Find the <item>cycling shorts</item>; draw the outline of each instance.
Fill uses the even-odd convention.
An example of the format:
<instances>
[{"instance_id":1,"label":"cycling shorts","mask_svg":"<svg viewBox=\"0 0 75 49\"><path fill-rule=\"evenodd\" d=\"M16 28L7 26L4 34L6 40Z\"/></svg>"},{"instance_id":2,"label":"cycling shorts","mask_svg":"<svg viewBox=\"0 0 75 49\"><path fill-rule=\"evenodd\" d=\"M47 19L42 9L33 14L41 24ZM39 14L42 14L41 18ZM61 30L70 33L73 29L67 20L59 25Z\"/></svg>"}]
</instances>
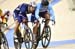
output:
<instances>
[{"instance_id":1,"label":"cycling shorts","mask_svg":"<svg viewBox=\"0 0 75 49\"><path fill-rule=\"evenodd\" d=\"M18 15L14 15L14 18L16 21L17 19L19 23L23 22L23 19L27 19L27 18L26 14L25 16Z\"/></svg>"}]
</instances>

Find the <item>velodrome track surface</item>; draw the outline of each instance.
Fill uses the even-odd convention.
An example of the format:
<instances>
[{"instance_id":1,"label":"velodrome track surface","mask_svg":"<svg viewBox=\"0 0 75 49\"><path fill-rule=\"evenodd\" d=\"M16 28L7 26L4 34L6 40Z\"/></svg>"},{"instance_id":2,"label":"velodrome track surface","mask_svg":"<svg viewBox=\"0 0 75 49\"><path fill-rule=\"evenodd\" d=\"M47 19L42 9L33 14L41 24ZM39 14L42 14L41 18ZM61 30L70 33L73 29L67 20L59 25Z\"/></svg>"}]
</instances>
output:
<instances>
[{"instance_id":1,"label":"velodrome track surface","mask_svg":"<svg viewBox=\"0 0 75 49\"><path fill-rule=\"evenodd\" d=\"M75 49L75 44L67 44L63 45L53 47L50 47L46 48L47 49ZM42 47L38 48L36 49L45 49L45 48L40 48ZM13 49L15 48L11 48L9 49ZM21 49L25 49L27 48L23 48Z\"/></svg>"}]
</instances>

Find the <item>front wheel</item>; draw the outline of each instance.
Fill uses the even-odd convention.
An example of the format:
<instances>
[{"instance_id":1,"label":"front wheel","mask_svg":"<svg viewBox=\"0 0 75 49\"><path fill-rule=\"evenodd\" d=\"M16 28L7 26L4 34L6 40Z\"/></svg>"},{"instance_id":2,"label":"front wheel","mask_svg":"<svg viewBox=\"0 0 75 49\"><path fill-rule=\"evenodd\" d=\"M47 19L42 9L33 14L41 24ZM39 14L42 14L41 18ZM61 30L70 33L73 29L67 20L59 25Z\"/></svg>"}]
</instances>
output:
<instances>
[{"instance_id":1,"label":"front wheel","mask_svg":"<svg viewBox=\"0 0 75 49\"><path fill-rule=\"evenodd\" d=\"M50 42L51 36L51 30L50 26L45 26L45 27L42 33L42 46L45 48L47 48Z\"/></svg>"},{"instance_id":2,"label":"front wheel","mask_svg":"<svg viewBox=\"0 0 75 49\"><path fill-rule=\"evenodd\" d=\"M21 32L18 30L14 37L14 43L15 49L21 49L21 45L23 40L21 36ZM18 37L15 37L16 36Z\"/></svg>"},{"instance_id":3,"label":"front wheel","mask_svg":"<svg viewBox=\"0 0 75 49\"><path fill-rule=\"evenodd\" d=\"M32 49L33 45L33 35L31 29L30 28L26 30L25 31L24 37L25 47L28 49Z\"/></svg>"}]
</instances>

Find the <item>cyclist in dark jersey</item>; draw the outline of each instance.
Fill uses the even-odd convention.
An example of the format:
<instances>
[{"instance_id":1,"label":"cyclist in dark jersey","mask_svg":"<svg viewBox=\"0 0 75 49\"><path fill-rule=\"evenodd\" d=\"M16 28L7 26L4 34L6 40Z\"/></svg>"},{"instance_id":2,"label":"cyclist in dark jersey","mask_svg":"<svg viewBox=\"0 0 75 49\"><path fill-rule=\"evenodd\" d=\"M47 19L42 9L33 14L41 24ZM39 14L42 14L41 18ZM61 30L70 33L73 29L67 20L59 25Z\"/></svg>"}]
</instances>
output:
<instances>
[{"instance_id":1,"label":"cyclist in dark jersey","mask_svg":"<svg viewBox=\"0 0 75 49\"><path fill-rule=\"evenodd\" d=\"M13 37L17 38L16 34L18 34L18 31L17 33L18 29L18 28L21 22L25 24L27 26L26 30L28 27L28 21L27 14L32 13L33 13L34 9L34 7L33 6L29 4L24 3L20 5L14 10L14 19L16 24L15 27L14 31L15 30L14 32L15 36ZM18 36L21 37L21 35Z\"/></svg>"}]
</instances>

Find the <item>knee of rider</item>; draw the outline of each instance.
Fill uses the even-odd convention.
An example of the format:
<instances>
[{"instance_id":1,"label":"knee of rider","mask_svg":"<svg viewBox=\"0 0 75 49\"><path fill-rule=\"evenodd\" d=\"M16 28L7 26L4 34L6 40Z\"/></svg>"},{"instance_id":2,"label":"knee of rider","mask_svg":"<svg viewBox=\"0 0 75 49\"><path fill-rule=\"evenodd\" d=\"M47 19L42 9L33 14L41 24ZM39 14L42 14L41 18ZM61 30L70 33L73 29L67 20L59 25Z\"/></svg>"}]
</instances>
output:
<instances>
[{"instance_id":1,"label":"knee of rider","mask_svg":"<svg viewBox=\"0 0 75 49\"><path fill-rule=\"evenodd\" d=\"M15 24L19 24L18 20L15 20Z\"/></svg>"},{"instance_id":2,"label":"knee of rider","mask_svg":"<svg viewBox=\"0 0 75 49\"><path fill-rule=\"evenodd\" d=\"M19 25L19 23L16 19L15 24L16 29Z\"/></svg>"},{"instance_id":3,"label":"knee of rider","mask_svg":"<svg viewBox=\"0 0 75 49\"><path fill-rule=\"evenodd\" d=\"M36 22L35 23L36 27L38 27L39 23L38 21Z\"/></svg>"},{"instance_id":4,"label":"knee of rider","mask_svg":"<svg viewBox=\"0 0 75 49\"><path fill-rule=\"evenodd\" d=\"M47 18L51 17L50 16L50 15L47 11L45 14L46 19Z\"/></svg>"},{"instance_id":5,"label":"knee of rider","mask_svg":"<svg viewBox=\"0 0 75 49\"><path fill-rule=\"evenodd\" d=\"M23 23L27 23L28 20L24 19L23 18Z\"/></svg>"}]
</instances>

